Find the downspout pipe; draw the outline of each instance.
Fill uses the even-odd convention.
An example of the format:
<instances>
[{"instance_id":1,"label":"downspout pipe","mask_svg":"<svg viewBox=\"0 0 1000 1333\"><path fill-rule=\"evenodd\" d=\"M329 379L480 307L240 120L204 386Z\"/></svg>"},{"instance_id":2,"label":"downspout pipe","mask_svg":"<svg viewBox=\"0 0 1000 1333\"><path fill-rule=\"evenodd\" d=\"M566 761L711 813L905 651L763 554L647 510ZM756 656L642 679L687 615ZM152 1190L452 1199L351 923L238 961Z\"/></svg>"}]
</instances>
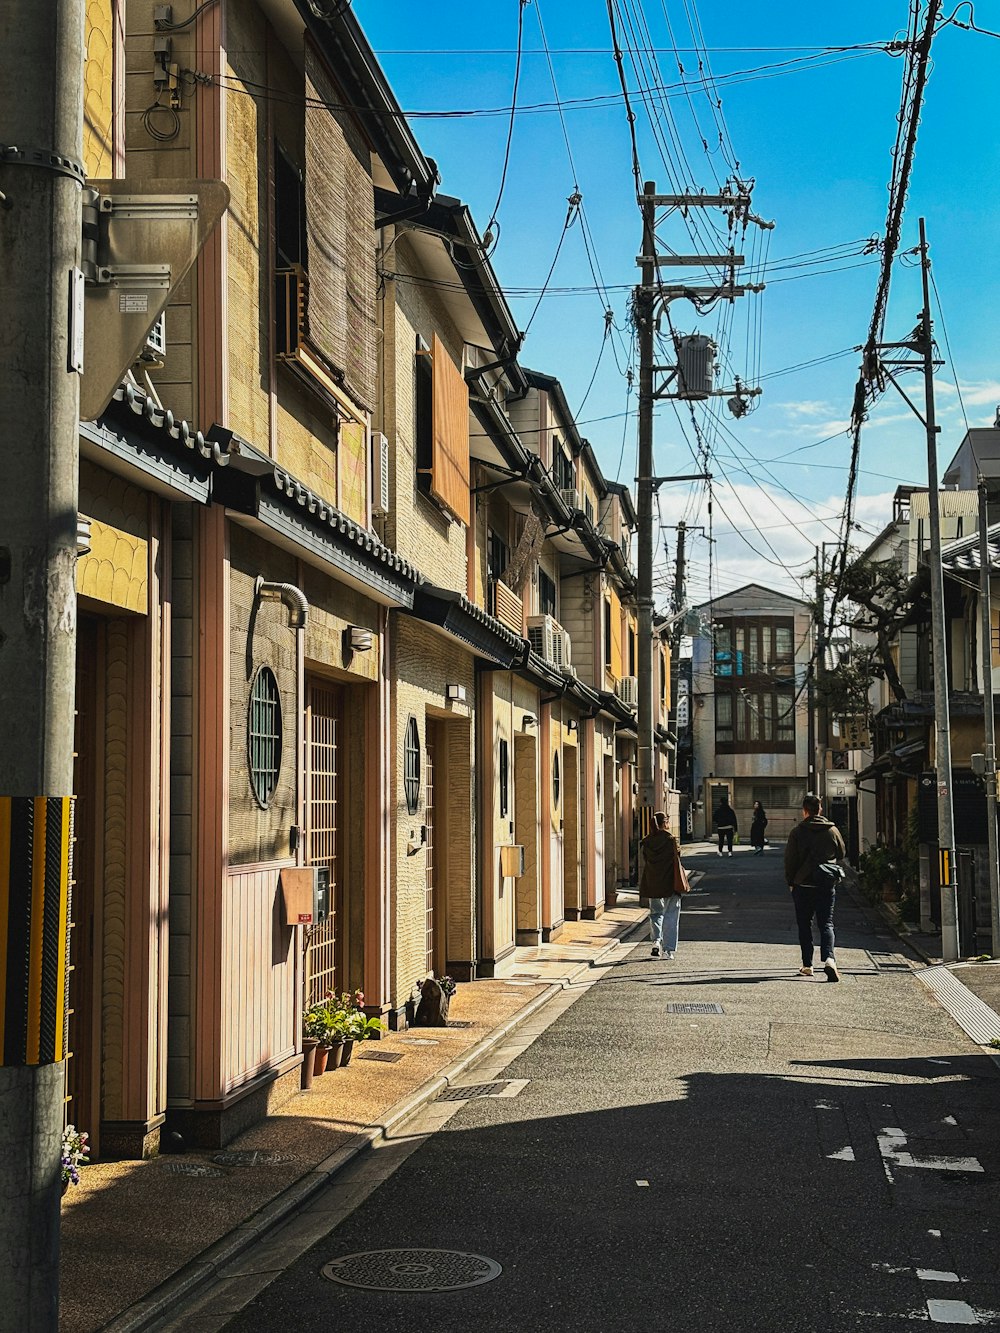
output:
<instances>
[{"instance_id":1,"label":"downspout pipe","mask_svg":"<svg viewBox=\"0 0 1000 1333\"><path fill-rule=\"evenodd\" d=\"M308 620L309 604L304 592L296 585L286 582L266 581L259 575L255 582L255 601L278 601L284 605L288 613L288 626L296 631L296 718L295 722L296 816L297 833L291 849L298 865L302 865L305 852L303 840L305 790L304 775L304 743L305 675L304 630Z\"/></svg>"}]
</instances>

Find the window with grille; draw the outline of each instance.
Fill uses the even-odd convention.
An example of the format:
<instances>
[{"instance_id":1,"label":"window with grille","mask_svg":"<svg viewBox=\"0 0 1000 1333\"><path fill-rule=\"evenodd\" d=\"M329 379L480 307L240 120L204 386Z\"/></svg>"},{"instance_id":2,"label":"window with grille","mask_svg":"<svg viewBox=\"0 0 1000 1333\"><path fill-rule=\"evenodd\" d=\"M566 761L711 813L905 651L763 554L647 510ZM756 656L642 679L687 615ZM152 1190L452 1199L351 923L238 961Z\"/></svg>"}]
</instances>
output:
<instances>
[{"instance_id":1,"label":"window with grille","mask_svg":"<svg viewBox=\"0 0 1000 1333\"><path fill-rule=\"evenodd\" d=\"M556 583L540 568L538 576L539 613L545 615L556 616Z\"/></svg>"},{"instance_id":2,"label":"window with grille","mask_svg":"<svg viewBox=\"0 0 1000 1333\"><path fill-rule=\"evenodd\" d=\"M266 666L260 666L252 684L248 718L248 761L252 789L256 800L264 808L269 806L276 790L281 766L282 744L282 724L280 699L277 681L272 670Z\"/></svg>"},{"instance_id":3,"label":"window with grille","mask_svg":"<svg viewBox=\"0 0 1000 1333\"><path fill-rule=\"evenodd\" d=\"M408 720L404 738L404 793L408 814L415 815L419 805L421 768L420 738L416 718L411 715Z\"/></svg>"},{"instance_id":4,"label":"window with grille","mask_svg":"<svg viewBox=\"0 0 1000 1333\"><path fill-rule=\"evenodd\" d=\"M500 818L506 818L509 812L509 745L506 739L501 739L499 743L499 790Z\"/></svg>"},{"instance_id":5,"label":"window with grille","mask_svg":"<svg viewBox=\"0 0 1000 1333\"><path fill-rule=\"evenodd\" d=\"M760 803L764 810L786 808L791 805L788 785L762 784L754 784L752 788L752 800Z\"/></svg>"}]
</instances>

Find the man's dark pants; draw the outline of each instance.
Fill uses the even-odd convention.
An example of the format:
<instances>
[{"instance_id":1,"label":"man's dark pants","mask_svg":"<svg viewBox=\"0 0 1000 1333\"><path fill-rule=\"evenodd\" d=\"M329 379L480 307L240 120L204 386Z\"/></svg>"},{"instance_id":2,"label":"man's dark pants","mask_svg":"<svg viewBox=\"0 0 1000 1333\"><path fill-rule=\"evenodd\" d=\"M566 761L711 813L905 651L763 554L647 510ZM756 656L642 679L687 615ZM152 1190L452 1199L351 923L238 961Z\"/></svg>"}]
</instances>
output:
<instances>
[{"instance_id":1,"label":"man's dark pants","mask_svg":"<svg viewBox=\"0 0 1000 1333\"><path fill-rule=\"evenodd\" d=\"M835 941L833 921L836 893L834 888L820 888L809 885L795 885L792 890L799 935L803 966L812 966L814 946L812 934L812 920L815 915L820 934L820 955L822 964L834 957Z\"/></svg>"}]
</instances>

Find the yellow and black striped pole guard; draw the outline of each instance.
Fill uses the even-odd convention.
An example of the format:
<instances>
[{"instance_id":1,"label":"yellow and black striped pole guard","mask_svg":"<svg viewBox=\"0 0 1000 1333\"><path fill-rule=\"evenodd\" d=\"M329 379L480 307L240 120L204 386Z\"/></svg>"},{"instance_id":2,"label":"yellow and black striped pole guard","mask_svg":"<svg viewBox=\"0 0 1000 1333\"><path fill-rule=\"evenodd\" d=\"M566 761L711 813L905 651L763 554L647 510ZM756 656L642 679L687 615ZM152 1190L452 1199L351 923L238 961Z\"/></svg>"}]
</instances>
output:
<instances>
[{"instance_id":1,"label":"yellow and black striped pole guard","mask_svg":"<svg viewBox=\"0 0 1000 1333\"><path fill-rule=\"evenodd\" d=\"M0 797L0 1066L35 1066L56 1063L65 1058L68 985L68 949L73 797Z\"/></svg>"}]
</instances>

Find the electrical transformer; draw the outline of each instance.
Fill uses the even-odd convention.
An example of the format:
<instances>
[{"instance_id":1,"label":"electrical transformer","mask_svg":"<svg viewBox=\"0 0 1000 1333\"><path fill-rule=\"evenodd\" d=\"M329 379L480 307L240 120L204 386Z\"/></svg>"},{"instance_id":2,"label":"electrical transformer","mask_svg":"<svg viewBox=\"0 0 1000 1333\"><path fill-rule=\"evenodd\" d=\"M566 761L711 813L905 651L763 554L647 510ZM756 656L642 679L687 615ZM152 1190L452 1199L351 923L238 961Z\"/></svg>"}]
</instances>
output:
<instances>
[{"instance_id":1,"label":"electrical transformer","mask_svg":"<svg viewBox=\"0 0 1000 1333\"><path fill-rule=\"evenodd\" d=\"M676 384L678 398L689 400L704 400L710 396L714 388L716 345L712 339L704 335L679 335L676 340L676 350L678 370Z\"/></svg>"}]
</instances>

